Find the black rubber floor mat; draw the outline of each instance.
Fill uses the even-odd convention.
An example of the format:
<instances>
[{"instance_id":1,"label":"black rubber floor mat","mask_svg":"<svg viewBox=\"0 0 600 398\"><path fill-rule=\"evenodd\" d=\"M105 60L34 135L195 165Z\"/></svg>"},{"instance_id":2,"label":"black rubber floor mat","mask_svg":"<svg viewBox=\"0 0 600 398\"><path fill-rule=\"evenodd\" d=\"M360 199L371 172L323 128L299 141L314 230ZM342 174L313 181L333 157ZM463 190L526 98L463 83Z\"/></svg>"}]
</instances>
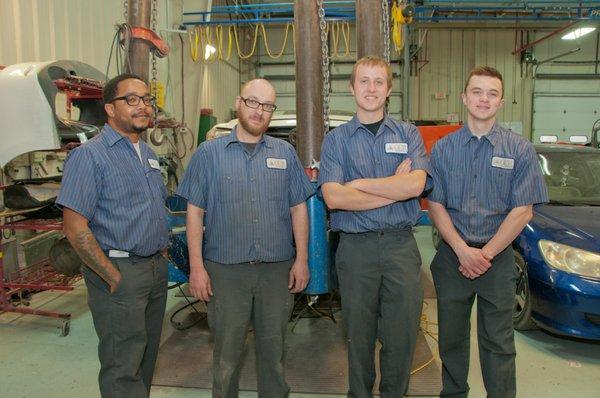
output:
<instances>
[{"instance_id":1,"label":"black rubber floor mat","mask_svg":"<svg viewBox=\"0 0 600 398\"><path fill-rule=\"evenodd\" d=\"M289 332L286 344L286 378L293 392L319 394L347 394L347 356L341 322L335 323L325 318L309 319L300 319L294 330ZM161 347L153 381L155 385L192 388L211 388L212 380L212 339L205 322L197 327L184 331L175 331L164 343ZM428 363L433 357L424 335L420 332L413 361L413 369L422 368L410 377L408 396L429 396L438 395L441 388L440 370L435 361ZM240 390L256 391L256 377L253 333L249 333L240 380Z\"/></svg>"}]
</instances>

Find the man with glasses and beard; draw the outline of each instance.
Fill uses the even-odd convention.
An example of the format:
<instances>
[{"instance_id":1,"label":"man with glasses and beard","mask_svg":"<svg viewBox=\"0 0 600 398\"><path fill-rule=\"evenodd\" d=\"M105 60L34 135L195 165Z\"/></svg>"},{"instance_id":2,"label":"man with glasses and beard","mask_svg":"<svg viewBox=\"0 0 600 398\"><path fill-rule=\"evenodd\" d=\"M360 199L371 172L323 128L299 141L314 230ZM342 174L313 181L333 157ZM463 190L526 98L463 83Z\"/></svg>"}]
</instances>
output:
<instances>
[{"instance_id":1,"label":"man with glasses and beard","mask_svg":"<svg viewBox=\"0 0 600 398\"><path fill-rule=\"evenodd\" d=\"M136 75L122 74L107 82L103 91L104 108L109 119L100 134L70 152L64 168L61 190L56 203L63 205L64 233L84 263L82 271L88 291L88 302L99 339L98 353L101 365L99 382L101 397L148 397L159 345L167 294L167 262L161 253L168 245L168 233L166 211L164 205L167 194L156 155L139 136L147 129L153 113L154 98L143 80Z\"/></svg>"},{"instance_id":2,"label":"man with glasses and beard","mask_svg":"<svg viewBox=\"0 0 600 398\"><path fill-rule=\"evenodd\" d=\"M246 335L250 321L255 334L258 384L258 396L263 397L285 397L290 392L283 373L284 338L293 303L293 294L303 291L309 280L307 260L308 218L305 201L314 191L292 146L288 142L265 135L275 107L275 90L267 80L255 79L245 84L235 102L239 122L227 136L203 143L194 154L177 193L187 199L187 237L190 260L190 291L194 296L207 302L209 324L214 337L213 372L213 397L238 397L239 374Z\"/></svg>"}]
</instances>

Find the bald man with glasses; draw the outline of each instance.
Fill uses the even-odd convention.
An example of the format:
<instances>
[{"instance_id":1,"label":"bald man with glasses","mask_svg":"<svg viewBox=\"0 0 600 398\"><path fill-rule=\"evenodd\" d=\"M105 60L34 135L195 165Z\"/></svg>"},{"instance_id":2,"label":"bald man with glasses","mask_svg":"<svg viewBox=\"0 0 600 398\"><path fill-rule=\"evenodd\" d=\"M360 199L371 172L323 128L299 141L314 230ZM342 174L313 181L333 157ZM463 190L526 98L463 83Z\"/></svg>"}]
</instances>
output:
<instances>
[{"instance_id":1,"label":"bald man with glasses","mask_svg":"<svg viewBox=\"0 0 600 398\"><path fill-rule=\"evenodd\" d=\"M245 84L235 102L239 122L227 136L203 143L193 156L177 193L187 199L187 235L190 259L190 292L207 303L209 325L214 337L213 372L213 397L237 397L239 375L246 336L250 322L255 333L259 397L287 397L289 390L284 374L284 339L293 303L293 294L303 291L309 280L307 260L308 222L306 199L315 192L305 173L293 148L288 142L265 135L275 107L275 88L265 79L255 79Z\"/></svg>"}]
</instances>

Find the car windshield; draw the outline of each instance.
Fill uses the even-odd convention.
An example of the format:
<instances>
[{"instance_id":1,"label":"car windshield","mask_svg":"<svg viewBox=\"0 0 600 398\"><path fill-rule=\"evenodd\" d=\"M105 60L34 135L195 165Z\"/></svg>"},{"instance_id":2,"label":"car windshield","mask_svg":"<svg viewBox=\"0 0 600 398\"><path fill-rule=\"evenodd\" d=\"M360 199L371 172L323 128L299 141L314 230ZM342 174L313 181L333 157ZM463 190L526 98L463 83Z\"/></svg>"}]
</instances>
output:
<instances>
[{"instance_id":1,"label":"car windshield","mask_svg":"<svg viewBox=\"0 0 600 398\"><path fill-rule=\"evenodd\" d=\"M561 205L581 205L600 206L600 152L542 152L537 154L548 189L550 204Z\"/></svg>"}]
</instances>

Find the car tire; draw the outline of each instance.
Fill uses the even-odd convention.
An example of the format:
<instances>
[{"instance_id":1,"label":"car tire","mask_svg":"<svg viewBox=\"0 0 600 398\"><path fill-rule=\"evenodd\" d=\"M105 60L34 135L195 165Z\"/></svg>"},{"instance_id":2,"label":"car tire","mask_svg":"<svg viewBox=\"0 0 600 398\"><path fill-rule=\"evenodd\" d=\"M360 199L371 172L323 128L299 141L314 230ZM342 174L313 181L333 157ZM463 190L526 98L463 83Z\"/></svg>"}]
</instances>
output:
<instances>
[{"instance_id":1,"label":"car tire","mask_svg":"<svg viewBox=\"0 0 600 398\"><path fill-rule=\"evenodd\" d=\"M515 265L517 273L517 278L515 294L515 304L513 314L513 326L515 330L524 331L537 329L537 326L533 320L531 314L531 296L529 286L527 268L526 264L522 256L516 251L514 251Z\"/></svg>"},{"instance_id":2,"label":"car tire","mask_svg":"<svg viewBox=\"0 0 600 398\"><path fill-rule=\"evenodd\" d=\"M440 245L442 241L442 238L439 232L436 227L432 225L432 237L433 245L436 250L438 250Z\"/></svg>"}]
</instances>

